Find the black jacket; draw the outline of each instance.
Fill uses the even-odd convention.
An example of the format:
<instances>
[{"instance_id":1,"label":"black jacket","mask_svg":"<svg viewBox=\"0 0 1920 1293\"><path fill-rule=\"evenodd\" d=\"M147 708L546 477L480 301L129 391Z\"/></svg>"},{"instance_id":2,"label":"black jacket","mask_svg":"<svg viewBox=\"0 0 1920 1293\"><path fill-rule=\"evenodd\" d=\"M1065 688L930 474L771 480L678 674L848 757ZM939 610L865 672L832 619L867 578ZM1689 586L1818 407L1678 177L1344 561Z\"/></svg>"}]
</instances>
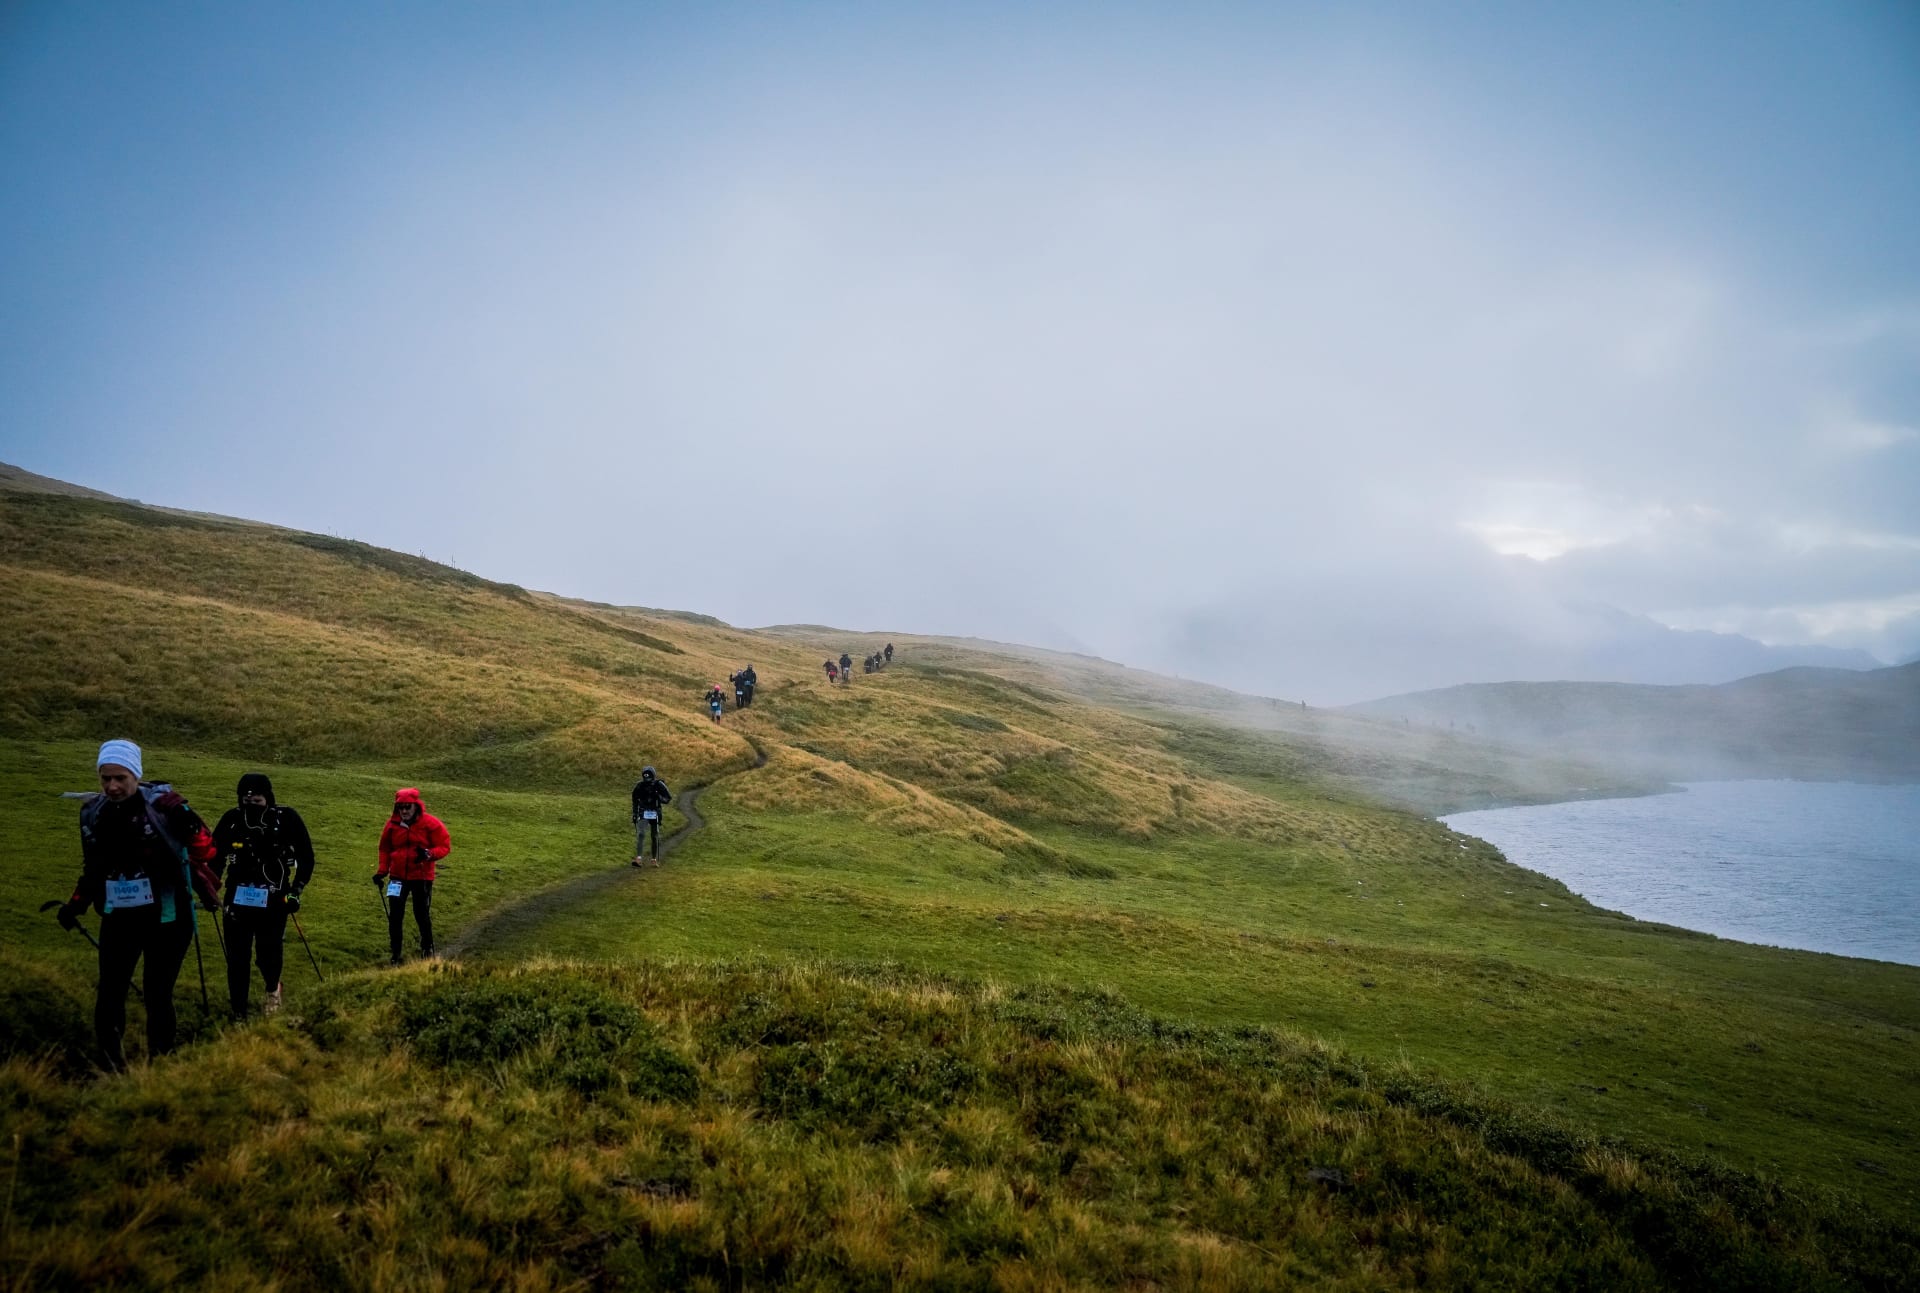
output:
<instances>
[{"instance_id":1,"label":"black jacket","mask_svg":"<svg viewBox=\"0 0 1920 1293\"><path fill-rule=\"evenodd\" d=\"M642 779L634 786L632 794L632 818L637 821L644 810L659 810L672 801L672 794L664 781L656 778L651 780Z\"/></svg>"},{"instance_id":2,"label":"black jacket","mask_svg":"<svg viewBox=\"0 0 1920 1293\"><path fill-rule=\"evenodd\" d=\"M224 896L229 902L238 886L264 886L278 894L301 891L311 881L316 859L308 830L299 814L290 807L271 805L263 807L240 806L226 812L215 829L214 840L217 855L212 867L222 880Z\"/></svg>"}]
</instances>

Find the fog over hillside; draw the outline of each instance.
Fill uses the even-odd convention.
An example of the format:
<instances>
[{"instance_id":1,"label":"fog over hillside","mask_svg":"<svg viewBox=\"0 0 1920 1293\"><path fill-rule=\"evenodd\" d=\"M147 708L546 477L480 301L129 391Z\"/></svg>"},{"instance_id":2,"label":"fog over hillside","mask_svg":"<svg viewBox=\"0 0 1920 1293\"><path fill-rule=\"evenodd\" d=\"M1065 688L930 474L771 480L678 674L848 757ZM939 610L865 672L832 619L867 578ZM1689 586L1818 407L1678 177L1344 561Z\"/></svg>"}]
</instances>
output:
<instances>
[{"instance_id":1,"label":"fog over hillside","mask_svg":"<svg viewBox=\"0 0 1920 1293\"><path fill-rule=\"evenodd\" d=\"M811 620L1037 643L1326 704L1466 681L1561 678L1708 683L1787 664L1887 664L1920 648L1920 75L1913 5L1500 5L1489 11L1214 4L1112 11L610 6L422 10L345 1L315 6L10 5L0 29L0 458L121 496L362 540L531 587L615 604L696 607L739 625Z\"/></svg>"},{"instance_id":2,"label":"fog over hillside","mask_svg":"<svg viewBox=\"0 0 1920 1293\"><path fill-rule=\"evenodd\" d=\"M1716 686L1656 686L1562 682L1469 685L1388 698L1351 707L1346 712L1440 728L1620 768L1632 768L1681 780L1765 777L1920 782L1920 662L1867 672L1796 667Z\"/></svg>"}]
</instances>

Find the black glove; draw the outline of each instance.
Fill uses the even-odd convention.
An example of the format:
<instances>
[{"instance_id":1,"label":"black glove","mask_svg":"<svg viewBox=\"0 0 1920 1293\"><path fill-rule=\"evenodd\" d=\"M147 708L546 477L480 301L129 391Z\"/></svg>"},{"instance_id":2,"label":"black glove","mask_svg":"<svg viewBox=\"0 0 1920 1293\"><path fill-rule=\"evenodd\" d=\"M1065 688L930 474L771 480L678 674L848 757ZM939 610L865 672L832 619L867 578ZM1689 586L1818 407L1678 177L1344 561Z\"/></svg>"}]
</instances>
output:
<instances>
[{"instance_id":1,"label":"black glove","mask_svg":"<svg viewBox=\"0 0 1920 1293\"><path fill-rule=\"evenodd\" d=\"M431 861L431 849L426 846L419 846L417 853L418 861L423 863Z\"/></svg>"},{"instance_id":2,"label":"black glove","mask_svg":"<svg viewBox=\"0 0 1920 1293\"><path fill-rule=\"evenodd\" d=\"M284 897L284 903L286 910L290 913L296 913L300 910L301 900L300 890L294 889L286 893Z\"/></svg>"},{"instance_id":3,"label":"black glove","mask_svg":"<svg viewBox=\"0 0 1920 1293\"><path fill-rule=\"evenodd\" d=\"M57 918L61 926L70 931L79 927L79 919L87 910L88 902L82 895L75 895L58 909Z\"/></svg>"},{"instance_id":4,"label":"black glove","mask_svg":"<svg viewBox=\"0 0 1920 1293\"><path fill-rule=\"evenodd\" d=\"M220 905L218 899L204 894L199 894L199 903L202 910L211 914L217 914L220 910Z\"/></svg>"},{"instance_id":5,"label":"black glove","mask_svg":"<svg viewBox=\"0 0 1920 1293\"><path fill-rule=\"evenodd\" d=\"M387 879L386 873L382 872L376 872L372 878L373 882L378 886L384 886Z\"/></svg>"}]
</instances>

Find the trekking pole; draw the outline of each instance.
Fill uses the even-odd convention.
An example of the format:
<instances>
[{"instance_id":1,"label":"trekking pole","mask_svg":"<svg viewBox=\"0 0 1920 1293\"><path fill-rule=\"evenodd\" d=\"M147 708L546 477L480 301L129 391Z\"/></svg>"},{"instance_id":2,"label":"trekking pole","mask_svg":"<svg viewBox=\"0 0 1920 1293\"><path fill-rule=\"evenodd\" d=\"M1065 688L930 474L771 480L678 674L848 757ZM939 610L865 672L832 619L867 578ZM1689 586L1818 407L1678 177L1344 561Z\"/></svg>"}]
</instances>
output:
<instances>
[{"instance_id":1,"label":"trekking pole","mask_svg":"<svg viewBox=\"0 0 1920 1293\"><path fill-rule=\"evenodd\" d=\"M293 923L315 969L317 978L324 983L324 978L311 945L300 924L297 913L289 913Z\"/></svg>"},{"instance_id":2,"label":"trekking pole","mask_svg":"<svg viewBox=\"0 0 1920 1293\"><path fill-rule=\"evenodd\" d=\"M206 1018L211 1018L210 1002L204 972L204 963L202 957L200 941L198 934L197 919L194 919L192 925L194 947L203 1001L203 1013Z\"/></svg>"},{"instance_id":3,"label":"trekking pole","mask_svg":"<svg viewBox=\"0 0 1920 1293\"><path fill-rule=\"evenodd\" d=\"M87 928L77 921L70 927L81 933L97 952L101 949L98 942ZM64 905L61 900L55 899L42 903L39 910L44 913ZM138 985L130 982L129 985L140 1000L144 1001L144 994Z\"/></svg>"}]
</instances>

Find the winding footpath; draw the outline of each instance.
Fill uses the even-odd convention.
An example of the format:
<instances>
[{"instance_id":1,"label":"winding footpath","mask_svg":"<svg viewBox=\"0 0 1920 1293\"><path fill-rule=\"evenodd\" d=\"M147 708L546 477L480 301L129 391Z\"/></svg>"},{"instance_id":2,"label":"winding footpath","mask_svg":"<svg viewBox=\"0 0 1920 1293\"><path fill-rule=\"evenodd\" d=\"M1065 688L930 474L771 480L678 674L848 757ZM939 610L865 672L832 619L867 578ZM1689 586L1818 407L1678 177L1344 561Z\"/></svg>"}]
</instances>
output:
<instances>
[{"instance_id":1,"label":"winding footpath","mask_svg":"<svg viewBox=\"0 0 1920 1293\"><path fill-rule=\"evenodd\" d=\"M532 929L575 904L605 892L622 883L636 881L646 868L635 868L623 860L619 865L578 875L496 907L478 917L444 945L440 954L454 960L510 940ZM689 787L673 802L687 822L660 844L659 856L663 861L695 833L705 828L707 822L697 808L700 796L726 776L711 782ZM755 755L752 765L728 776L744 775L767 765L767 754L758 740L745 736Z\"/></svg>"}]
</instances>

